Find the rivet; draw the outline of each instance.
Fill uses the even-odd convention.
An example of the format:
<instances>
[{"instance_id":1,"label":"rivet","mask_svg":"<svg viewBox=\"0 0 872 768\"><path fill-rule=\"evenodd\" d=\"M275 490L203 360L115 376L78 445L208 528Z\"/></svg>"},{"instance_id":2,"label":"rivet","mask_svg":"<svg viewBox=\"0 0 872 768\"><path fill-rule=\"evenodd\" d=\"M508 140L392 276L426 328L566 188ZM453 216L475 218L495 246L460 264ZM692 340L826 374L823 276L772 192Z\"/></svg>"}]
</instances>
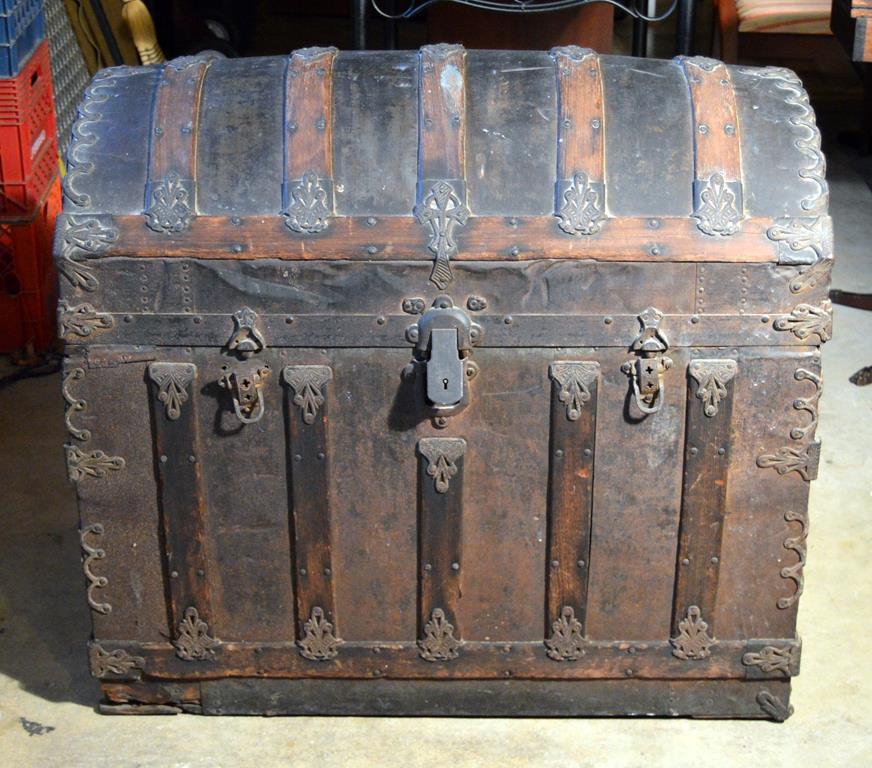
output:
<instances>
[{"instance_id":1,"label":"rivet","mask_svg":"<svg viewBox=\"0 0 872 768\"><path fill-rule=\"evenodd\" d=\"M592 454L592 452L590 448L585 448L583 451L583 455L586 457L590 457Z\"/></svg>"},{"instance_id":2,"label":"rivet","mask_svg":"<svg viewBox=\"0 0 872 768\"><path fill-rule=\"evenodd\" d=\"M563 126L566 127L570 127L571 125L572 124L570 119L569 118L565 118L563 121Z\"/></svg>"},{"instance_id":3,"label":"rivet","mask_svg":"<svg viewBox=\"0 0 872 768\"><path fill-rule=\"evenodd\" d=\"M317 455L317 459L320 460L324 460L325 456L326 455L322 452L319 452Z\"/></svg>"},{"instance_id":4,"label":"rivet","mask_svg":"<svg viewBox=\"0 0 872 768\"><path fill-rule=\"evenodd\" d=\"M188 458L189 463L196 463L196 456L192 454L193 455L189 455Z\"/></svg>"},{"instance_id":5,"label":"rivet","mask_svg":"<svg viewBox=\"0 0 872 768\"><path fill-rule=\"evenodd\" d=\"M584 568L586 564L584 560L583 559L577 561L577 566L580 568Z\"/></svg>"},{"instance_id":6,"label":"rivet","mask_svg":"<svg viewBox=\"0 0 872 768\"><path fill-rule=\"evenodd\" d=\"M302 461L302 457L300 454L296 454L294 455L294 459L297 463L298 462Z\"/></svg>"},{"instance_id":7,"label":"rivet","mask_svg":"<svg viewBox=\"0 0 872 768\"><path fill-rule=\"evenodd\" d=\"M372 652L375 654L379 654L381 651L380 647L378 646L376 646L372 648Z\"/></svg>"},{"instance_id":8,"label":"rivet","mask_svg":"<svg viewBox=\"0 0 872 768\"><path fill-rule=\"evenodd\" d=\"M190 123L187 124L181 127L180 132L184 135L188 135L192 133L192 127Z\"/></svg>"},{"instance_id":9,"label":"rivet","mask_svg":"<svg viewBox=\"0 0 872 768\"><path fill-rule=\"evenodd\" d=\"M697 315L693 315L690 319L691 323L696 324L700 323L700 317Z\"/></svg>"},{"instance_id":10,"label":"rivet","mask_svg":"<svg viewBox=\"0 0 872 768\"><path fill-rule=\"evenodd\" d=\"M613 323L613 318L610 316L606 316L603 320L604 324L609 325Z\"/></svg>"},{"instance_id":11,"label":"rivet","mask_svg":"<svg viewBox=\"0 0 872 768\"><path fill-rule=\"evenodd\" d=\"M698 448L694 447L691 447L689 452L690 452L691 455L697 455L698 451Z\"/></svg>"},{"instance_id":12,"label":"rivet","mask_svg":"<svg viewBox=\"0 0 872 768\"><path fill-rule=\"evenodd\" d=\"M461 565L457 562L453 562L451 565L451 569L455 571L459 571Z\"/></svg>"},{"instance_id":13,"label":"rivet","mask_svg":"<svg viewBox=\"0 0 872 768\"><path fill-rule=\"evenodd\" d=\"M307 569L305 568L301 568L300 570L300 574L304 576L308 575L307 574Z\"/></svg>"},{"instance_id":14,"label":"rivet","mask_svg":"<svg viewBox=\"0 0 872 768\"><path fill-rule=\"evenodd\" d=\"M595 118L591 121L591 127L595 130L597 130L601 127L601 123L599 119Z\"/></svg>"},{"instance_id":15,"label":"rivet","mask_svg":"<svg viewBox=\"0 0 872 768\"><path fill-rule=\"evenodd\" d=\"M636 650L635 646L630 646L628 649L628 653L633 656L636 652Z\"/></svg>"},{"instance_id":16,"label":"rivet","mask_svg":"<svg viewBox=\"0 0 872 768\"><path fill-rule=\"evenodd\" d=\"M430 571L432 570L432 564L428 563L425 563L423 567L425 571L429 572Z\"/></svg>"},{"instance_id":17,"label":"rivet","mask_svg":"<svg viewBox=\"0 0 872 768\"><path fill-rule=\"evenodd\" d=\"M508 315L503 318L503 323L507 325L511 325L513 323L513 319L512 316Z\"/></svg>"},{"instance_id":18,"label":"rivet","mask_svg":"<svg viewBox=\"0 0 872 768\"><path fill-rule=\"evenodd\" d=\"M161 455L160 458L161 463L165 463L168 461L168 457L165 455Z\"/></svg>"},{"instance_id":19,"label":"rivet","mask_svg":"<svg viewBox=\"0 0 872 768\"><path fill-rule=\"evenodd\" d=\"M291 133L295 132L297 129L297 125L295 122L291 121L292 122L288 122L287 127L288 132Z\"/></svg>"},{"instance_id":20,"label":"rivet","mask_svg":"<svg viewBox=\"0 0 872 768\"><path fill-rule=\"evenodd\" d=\"M767 324L770 320L770 319L768 315L763 315L761 318L761 322L765 324L766 322Z\"/></svg>"},{"instance_id":21,"label":"rivet","mask_svg":"<svg viewBox=\"0 0 872 768\"><path fill-rule=\"evenodd\" d=\"M325 576L329 576L328 577L332 575L332 569L328 567L326 567L323 572Z\"/></svg>"},{"instance_id":22,"label":"rivet","mask_svg":"<svg viewBox=\"0 0 872 768\"><path fill-rule=\"evenodd\" d=\"M509 226L516 228L518 225L518 219L514 217L509 217L508 222Z\"/></svg>"},{"instance_id":23,"label":"rivet","mask_svg":"<svg viewBox=\"0 0 872 768\"><path fill-rule=\"evenodd\" d=\"M124 322L129 323L133 321L133 316L129 314L128 314L123 317Z\"/></svg>"},{"instance_id":24,"label":"rivet","mask_svg":"<svg viewBox=\"0 0 872 768\"><path fill-rule=\"evenodd\" d=\"M285 323L289 325L293 324L294 322L294 317L292 316L287 316L285 319Z\"/></svg>"},{"instance_id":25,"label":"rivet","mask_svg":"<svg viewBox=\"0 0 872 768\"><path fill-rule=\"evenodd\" d=\"M238 226L241 225L241 218L237 216L235 216L231 218L231 222L234 226Z\"/></svg>"},{"instance_id":26,"label":"rivet","mask_svg":"<svg viewBox=\"0 0 872 768\"><path fill-rule=\"evenodd\" d=\"M154 131L155 135L159 136L163 134L163 129L159 126L155 127Z\"/></svg>"},{"instance_id":27,"label":"rivet","mask_svg":"<svg viewBox=\"0 0 872 768\"><path fill-rule=\"evenodd\" d=\"M366 218L366 225L371 227L376 225L378 220L374 217L371 216Z\"/></svg>"},{"instance_id":28,"label":"rivet","mask_svg":"<svg viewBox=\"0 0 872 768\"><path fill-rule=\"evenodd\" d=\"M461 122L461 119L459 114L453 114L451 117L451 121L452 125L457 126L459 126Z\"/></svg>"},{"instance_id":29,"label":"rivet","mask_svg":"<svg viewBox=\"0 0 872 768\"><path fill-rule=\"evenodd\" d=\"M634 670L631 668L629 668L625 670L625 676L630 677L634 676Z\"/></svg>"},{"instance_id":30,"label":"rivet","mask_svg":"<svg viewBox=\"0 0 872 768\"><path fill-rule=\"evenodd\" d=\"M655 256L655 257L661 255L661 249L657 246L652 246L649 250L650 255Z\"/></svg>"},{"instance_id":31,"label":"rivet","mask_svg":"<svg viewBox=\"0 0 872 768\"><path fill-rule=\"evenodd\" d=\"M689 561L690 562L688 558L683 558L681 562L683 563L681 564L685 566L689 565Z\"/></svg>"},{"instance_id":32,"label":"rivet","mask_svg":"<svg viewBox=\"0 0 872 768\"><path fill-rule=\"evenodd\" d=\"M370 245L366 247L366 252L370 255L375 255L378 251L378 247L374 245Z\"/></svg>"},{"instance_id":33,"label":"rivet","mask_svg":"<svg viewBox=\"0 0 872 768\"><path fill-rule=\"evenodd\" d=\"M733 135L735 132L735 127L731 124L728 123L724 125L724 130L727 135Z\"/></svg>"},{"instance_id":34,"label":"rivet","mask_svg":"<svg viewBox=\"0 0 872 768\"><path fill-rule=\"evenodd\" d=\"M425 118L423 122L425 128L429 128L428 129L432 127L432 120L429 118Z\"/></svg>"},{"instance_id":35,"label":"rivet","mask_svg":"<svg viewBox=\"0 0 872 768\"><path fill-rule=\"evenodd\" d=\"M661 221L656 218L651 218L647 220L647 225L649 229L659 229L661 225Z\"/></svg>"},{"instance_id":36,"label":"rivet","mask_svg":"<svg viewBox=\"0 0 872 768\"><path fill-rule=\"evenodd\" d=\"M234 244L232 247L232 251L237 254L242 252L244 247L240 244Z\"/></svg>"},{"instance_id":37,"label":"rivet","mask_svg":"<svg viewBox=\"0 0 872 768\"><path fill-rule=\"evenodd\" d=\"M713 556L711 559L711 563L713 564L717 564L719 563L719 559L717 556Z\"/></svg>"},{"instance_id":38,"label":"rivet","mask_svg":"<svg viewBox=\"0 0 872 768\"><path fill-rule=\"evenodd\" d=\"M560 563L559 564L559 560L555 559L551 561L551 564L552 568L558 568Z\"/></svg>"},{"instance_id":39,"label":"rivet","mask_svg":"<svg viewBox=\"0 0 872 768\"><path fill-rule=\"evenodd\" d=\"M510 254L515 257L516 257L520 254L520 250L518 246L513 246L510 250Z\"/></svg>"},{"instance_id":40,"label":"rivet","mask_svg":"<svg viewBox=\"0 0 872 768\"><path fill-rule=\"evenodd\" d=\"M512 675L512 671L510 670L505 670L504 669L503 674L505 677L511 677Z\"/></svg>"},{"instance_id":41,"label":"rivet","mask_svg":"<svg viewBox=\"0 0 872 768\"><path fill-rule=\"evenodd\" d=\"M563 458L564 453L562 449L556 449L554 453L555 457L559 458Z\"/></svg>"},{"instance_id":42,"label":"rivet","mask_svg":"<svg viewBox=\"0 0 872 768\"><path fill-rule=\"evenodd\" d=\"M322 117L316 121L316 128L319 130L324 130L326 127L326 120Z\"/></svg>"},{"instance_id":43,"label":"rivet","mask_svg":"<svg viewBox=\"0 0 872 768\"><path fill-rule=\"evenodd\" d=\"M178 578L179 574L178 571L174 570L173 570L170 575L171 575L171 578Z\"/></svg>"},{"instance_id":44,"label":"rivet","mask_svg":"<svg viewBox=\"0 0 872 768\"><path fill-rule=\"evenodd\" d=\"M385 317L383 316L378 316L376 320L377 324L380 325L384 325L386 321Z\"/></svg>"},{"instance_id":45,"label":"rivet","mask_svg":"<svg viewBox=\"0 0 872 768\"><path fill-rule=\"evenodd\" d=\"M503 652L508 653L510 653L512 649L511 645L506 645L504 646L503 647Z\"/></svg>"},{"instance_id":46,"label":"rivet","mask_svg":"<svg viewBox=\"0 0 872 768\"><path fill-rule=\"evenodd\" d=\"M707 125L705 124L700 124L698 128L699 133L704 135L708 133L709 130Z\"/></svg>"},{"instance_id":47,"label":"rivet","mask_svg":"<svg viewBox=\"0 0 872 768\"><path fill-rule=\"evenodd\" d=\"M197 570L197 574L199 577L203 577L205 576L205 572L204 569L201 568Z\"/></svg>"},{"instance_id":48,"label":"rivet","mask_svg":"<svg viewBox=\"0 0 872 768\"><path fill-rule=\"evenodd\" d=\"M718 450L718 454L722 456L725 455L725 448L719 448Z\"/></svg>"}]
</instances>

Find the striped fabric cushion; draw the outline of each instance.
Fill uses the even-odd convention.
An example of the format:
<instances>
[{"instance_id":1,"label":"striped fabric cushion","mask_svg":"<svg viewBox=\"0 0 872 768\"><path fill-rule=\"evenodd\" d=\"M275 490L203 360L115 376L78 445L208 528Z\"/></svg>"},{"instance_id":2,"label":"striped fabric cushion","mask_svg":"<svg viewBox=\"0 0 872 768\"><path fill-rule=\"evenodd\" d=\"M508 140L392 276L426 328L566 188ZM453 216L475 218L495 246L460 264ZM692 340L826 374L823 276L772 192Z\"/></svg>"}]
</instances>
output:
<instances>
[{"instance_id":1,"label":"striped fabric cushion","mask_svg":"<svg viewBox=\"0 0 872 768\"><path fill-rule=\"evenodd\" d=\"M737 0L737 8L740 32L811 34L830 34L829 24L831 4L829 0Z\"/></svg>"}]
</instances>

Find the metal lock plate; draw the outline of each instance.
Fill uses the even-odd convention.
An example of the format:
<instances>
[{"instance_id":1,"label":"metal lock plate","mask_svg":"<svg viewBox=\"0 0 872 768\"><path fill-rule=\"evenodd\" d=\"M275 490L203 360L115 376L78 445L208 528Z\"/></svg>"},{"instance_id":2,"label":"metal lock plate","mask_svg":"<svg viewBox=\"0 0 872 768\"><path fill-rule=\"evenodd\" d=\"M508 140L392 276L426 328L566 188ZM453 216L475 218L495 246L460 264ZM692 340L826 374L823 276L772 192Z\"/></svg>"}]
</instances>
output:
<instances>
[{"instance_id":1,"label":"metal lock plate","mask_svg":"<svg viewBox=\"0 0 872 768\"><path fill-rule=\"evenodd\" d=\"M265 409L262 390L265 381L271 373L270 365L265 365L258 367L252 367L247 369L231 370L226 366L222 366L223 375L219 380L219 385L230 392L233 402L235 414L243 424L258 422L262 417Z\"/></svg>"}]
</instances>

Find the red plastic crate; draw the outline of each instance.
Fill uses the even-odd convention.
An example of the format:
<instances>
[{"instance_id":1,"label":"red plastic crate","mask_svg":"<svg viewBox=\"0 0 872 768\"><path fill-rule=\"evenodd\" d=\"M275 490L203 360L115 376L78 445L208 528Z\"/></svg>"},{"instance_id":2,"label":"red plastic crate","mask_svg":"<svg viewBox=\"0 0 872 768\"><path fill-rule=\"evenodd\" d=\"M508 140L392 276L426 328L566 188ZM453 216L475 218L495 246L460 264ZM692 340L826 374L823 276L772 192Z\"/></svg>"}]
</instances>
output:
<instances>
[{"instance_id":1,"label":"red plastic crate","mask_svg":"<svg viewBox=\"0 0 872 768\"><path fill-rule=\"evenodd\" d=\"M58 159L56 146L54 142L50 142L45 145L33 164L31 175L26 180L19 182L8 182L0 181L0 218L30 218L44 197L58 171Z\"/></svg>"},{"instance_id":2,"label":"red plastic crate","mask_svg":"<svg viewBox=\"0 0 872 768\"><path fill-rule=\"evenodd\" d=\"M57 300L57 282L52 257L52 239L55 221L61 209L61 190L57 174L31 220L0 220L0 353L8 353L30 345L38 352L49 350L54 345L56 337L55 309Z\"/></svg>"},{"instance_id":3,"label":"red plastic crate","mask_svg":"<svg viewBox=\"0 0 872 768\"><path fill-rule=\"evenodd\" d=\"M43 42L17 77L0 79L0 185L25 185L31 187L31 196L39 199L46 190L45 182L54 175L54 166L46 177L44 153L48 147L53 153L56 167L57 142L49 52L47 43ZM0 204L0 214L26 214L33 206L32 200L29 208L21 206L22 195L0 189L0 194L11 199L15 208L6 212Z\"/></svg>"}]
</instances>

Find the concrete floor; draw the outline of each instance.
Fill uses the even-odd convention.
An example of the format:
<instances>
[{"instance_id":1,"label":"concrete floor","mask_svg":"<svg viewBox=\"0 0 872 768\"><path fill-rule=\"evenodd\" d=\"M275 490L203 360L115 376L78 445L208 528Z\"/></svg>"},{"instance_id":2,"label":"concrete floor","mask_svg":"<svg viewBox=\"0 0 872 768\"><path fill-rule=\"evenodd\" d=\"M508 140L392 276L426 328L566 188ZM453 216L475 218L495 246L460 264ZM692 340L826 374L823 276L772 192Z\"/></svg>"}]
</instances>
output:
<instances>
[{"instance_id":1,"label":"concrete floor","mask_svg":"<svg viewBox=\"0 0 872 768\"><path fill-rule=\"evenodd\" d=\"M407 768L437 764L447 766L647 767L698 764L708 766L872 766L872 631L872 583L868 571L872 530L872 386L861 389L848 383L848 375L872 361L872 313L835 307L835 338L824 346L825 393L821 402L819 435L824 443L820 479L811 486L811 534L798 629L804 640L802 673L794 682L795 715L786 723L682 720L481 720L314 718L103 717L93 712L99 689L87 673L84 646L89 633L89 619L84 601L73 490L66 482L60 446L65 438L57 375L18 383L0 391L0 525L0 766L185 767L293 766ZM829 154L837 260L834 287L872 292L872 195L857 173L859 160L832 148Z\"/></svg>"}]
</instances>

